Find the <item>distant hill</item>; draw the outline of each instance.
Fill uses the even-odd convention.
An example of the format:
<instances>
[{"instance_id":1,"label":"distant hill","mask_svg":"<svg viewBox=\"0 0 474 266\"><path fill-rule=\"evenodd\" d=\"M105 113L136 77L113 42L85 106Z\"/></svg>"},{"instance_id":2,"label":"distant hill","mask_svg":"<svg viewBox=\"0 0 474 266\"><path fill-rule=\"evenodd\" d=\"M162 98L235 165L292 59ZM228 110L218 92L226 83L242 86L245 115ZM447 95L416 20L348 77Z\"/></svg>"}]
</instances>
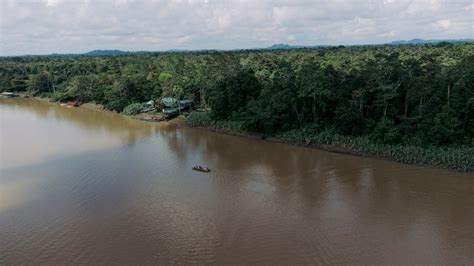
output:
<instances>
[{"instance_id":1,"label":"distant hill","mask_svg":"<svg viewBox=\"0 0 474 266\"><path fill-rule=\"evenodd\" d=\"M393 41L386 44L391 45L412 45L431 44L435 44L443 42L456 43L474 42L474 39L432 39L428 40L417 38L409 40L401 40ZM338 45L292 45L280 43L281 44L275 44L269 47L260 49L269 50L288 49L311 48L334 47ZM351 46L350 44L346 46ZM260 48L255 48L258 49Z\"/></svg>"},{"instance_id":2,"label":"distant hill","mask_svg":"<svg viewBox=\"0 0 474 266\"><path fill-rule=\"evenodd\" d=\"M80 54L80 55L91 56L114 56L121 55L138 54L142 54L160 52L187 52L192 50L171 49L170 50L158 51L124 51L115 49L113 50L95 50Z\"/></svg>"},{"instance_id":3,"label":"distant hill","mask_svg":"<svg viewBox=\"0 0 474 266\"><path fill-rule=\"evenodd\" d=\"M393 41L390 43L388 44L395 45L401 45L420 44L434 44L444 42L454 43L467 42L473 42L474 40L474 39L448 39L442 40L432 39L428 40L416 38L415 39L409 40L403 40Z\"/></svg>"},{"instance_id":4,"label":"distant hill","mask_svg":"<svg viewBox=\"0 0 474 266\"><path fill-rule=\"evenodd\" d=\"M213 51L239 51L243 49L233 49L228 50L224 49L215 49L211 50L207 49L199 50L177 49L173 49L157 51L125 51L114 49L112 50L93 50L88 52L75 54L61 54L55 53L47 55L22 55L25 56L108 56L131 55L143 54L156 53L173 53L190 52ZM412 45L435 44L443 42L454 43L459 43L474 42L474 39L470 38L462 39L438 39L440 40L434 39L427 40L425 39L416 38L409 40L399 40L384 44L372 44L374 45ZM258 48L245 49L243 50L286 50L308 48L314 48L335 47L339 45L293 45L281 43L277 43L279 44L274 44L268 47ZM360 46L358 45L345 45L348 46ZM366 44L370 46L371 44Z\"/></svg>"},{"instance_id":5,"label":"distant hill","mask_svg":"<svg viewBox=\"0 0 474 266\"><path fill-rule=\"evenodd\" d=\"M129 54L130 52L123 51L119 50L94 50L82 54L82 55L91 56L95 56L112 55L120 55Z\"/></svg>"},{"instance_id":6,"label":"distant hill","mask_svg":"<svg viewBox=\"0 0 474 266\"><path fill-rule=\"evenodd\" d=\"M292 45L280 43L281 44L275 44L269 47L265 48L256 48L258 49L271 50L286 49L290 49L307 48L316 48L325 47L329 47L329 45Z\"/></svg>"},{"instance_id":7,"label":"distant hill","mask_svg":"<svg viewBox=\"0 0 474 266\"><path fill-rule=\"evenodd\" d=\"M264 49L285 49L300 48L294 45L282 44L275 44L271 46Z\"/></svg>"}]
</instances>

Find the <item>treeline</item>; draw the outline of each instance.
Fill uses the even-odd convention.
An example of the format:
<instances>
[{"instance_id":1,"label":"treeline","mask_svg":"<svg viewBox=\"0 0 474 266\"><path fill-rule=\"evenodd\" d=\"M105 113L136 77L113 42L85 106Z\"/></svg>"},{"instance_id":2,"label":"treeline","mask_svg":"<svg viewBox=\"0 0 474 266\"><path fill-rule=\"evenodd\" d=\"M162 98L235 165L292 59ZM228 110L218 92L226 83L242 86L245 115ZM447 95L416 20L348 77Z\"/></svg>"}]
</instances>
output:
<instances>
[{"instance_id":1,"label":"treeline","mask_svg":"<svg viewBox=\"0 0 474 266\"><path fill-rule=\"evenodd\" d=\"M113 110L121 111L128 105L168 96L193 100L196 107L209 111L209 119L238 125L239 130L262 133L271 136L301 132L317 135L322 132L330 132L342 136L364 137L375 143L424 147L474 147L474 43L456 44L441 43L436 45L345 47L268 51L211 52L147 54L142 55L91 57L9 57L0 59L0 89L28 92L32 94L46 96L59 100L95 101Z\"/></svg>"}]
</instances>

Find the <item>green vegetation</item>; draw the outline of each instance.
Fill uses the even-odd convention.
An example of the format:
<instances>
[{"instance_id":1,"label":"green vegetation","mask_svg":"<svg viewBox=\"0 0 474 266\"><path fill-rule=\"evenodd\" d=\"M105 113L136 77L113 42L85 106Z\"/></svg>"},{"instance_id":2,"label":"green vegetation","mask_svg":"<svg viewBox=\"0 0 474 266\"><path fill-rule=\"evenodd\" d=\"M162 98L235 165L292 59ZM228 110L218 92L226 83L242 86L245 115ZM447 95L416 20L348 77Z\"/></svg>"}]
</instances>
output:
<instances>
[{"instance_id":1,"label":"green vegetation","mask_svg":"<svg viewBox=\"0 0 474 266\"><path fill-rule=\"evenodd\" d=\"M202 112L192 112L186 119L186 123L191 126L198 127L203 127L221 132L224 132L232 134L245 134L247 131L245 127L243 122L239 121L214 120L211 119L208 113Z\"/></svg>"},{"instance_id":2,"label":"green vegetation","mask_svg":"<svg viewBox=\"0 0 474 266\"><path fill-rule=\"evenodd\" d=\"M361 136L357 137L351 136L342 136L330 130L317 133L310 129L303 130L295 130L279 134L277 138L293 143L303 145L310 145L320 147L324 147L328 144L330 150L338 150L338 148L356 154L373 156L383 158L393 159L399 162L413 164L419 164L446 167L463 171L474 171L474 146L446 147L438 147L430 145L423 147L411 145L391 144L385 144L380 142L376 142L368 137Z\"/></svg>"},{"instance_id":3,"label":"green vegetation","mask_svg":"<svg viewBox=\"0 0 474 266\"><path fill-rule=\"evenodd\" d=\"M163 97L193 100L195 106L209 113L191 113L187 120L190 125L201 126L236 133L251 132L277 137L293 143L340 147L358 153L393 159L402 162L442 166L467 171L473 171L474 151L474 43L459 44L441 43L431 45L338 47L264 51L165 53L94 57L82 56L10 57L0 58L0 90L13 90L63 100L94 101L116 111L134 114L144 109L140 103Z\"/></svg>"},{"instance_id":4,"label":"green vegetation","mask_svg":"<svg viewBox=\"0 0 474 266\"><path fill-rule=\"evenodd\" d=\"M123 109L123 113L127 115L136 115L140 113L144 110L145 110L147 106L145 104L139 103L133 103L127 106Z\"/></svg>"}]
</instances>

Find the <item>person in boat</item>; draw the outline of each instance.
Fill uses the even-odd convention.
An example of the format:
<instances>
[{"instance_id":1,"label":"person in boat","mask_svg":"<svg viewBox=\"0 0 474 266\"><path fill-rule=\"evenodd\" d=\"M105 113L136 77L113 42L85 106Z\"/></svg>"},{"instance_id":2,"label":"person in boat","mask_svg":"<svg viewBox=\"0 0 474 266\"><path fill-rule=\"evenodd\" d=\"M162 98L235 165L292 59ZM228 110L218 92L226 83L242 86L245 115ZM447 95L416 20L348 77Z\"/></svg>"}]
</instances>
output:
<instances>
[{"instance_id":1,"label":"person in boat","mask_svg":"<svg viewBox=\"0 0 474 266\"><path fill-rule=\"evenodd\" d=\"M192 169L193 168L195 170L201 171L210 172L210 169L208 167L204 167L196 165L193 165Z\"/></svg>"}]
</instances>

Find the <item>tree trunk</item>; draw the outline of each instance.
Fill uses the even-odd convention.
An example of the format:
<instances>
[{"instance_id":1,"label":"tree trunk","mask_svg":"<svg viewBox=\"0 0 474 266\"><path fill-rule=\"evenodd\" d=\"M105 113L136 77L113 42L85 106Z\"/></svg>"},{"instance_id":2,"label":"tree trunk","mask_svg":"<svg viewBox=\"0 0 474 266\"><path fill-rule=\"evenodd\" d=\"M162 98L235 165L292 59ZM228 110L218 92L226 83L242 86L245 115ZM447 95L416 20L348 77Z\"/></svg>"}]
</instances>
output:
<instances>
[{"instance_id":1,"label":"tree trunk","mask_svg":"<svg viewBox=\"0 0 474 266\"><path fill-rule=\"evenodd\" d=\"M408 88L407 91L405 95L405 110L404 117L407 118L408 116Z\"/></svg>"},{"instance_id":2,"label":"tree trunk","mask_svg":"<svg viewBox=\"0 0 474 266\"><path fill-rule=\"evenodd\" d=\"M295 114L296 114L299 126L301 127L301 121L300 116L298 112L298 110L296 105L297 104L293 105L293 107Z\"/></svg>"},{"instance_id":3,"label":"tree trunk","mask_svg":"<svg viewBox=\"0 0 474 266\"><path fill-rule=\"evenodd\" d=\"M205 103L203 95L203 90L201 86L199 91L200 93L200 97L201 107L204 107L205 109Z\"/></svg>"},{"instance_id":4,"label":"tree trunk","mask_svg":"<svg viewBox=\"0 0 474 266\"><path fill-rule=\"evenodd\" d=\"M313 94L313 100L312 109L313 117L313 121L316 121L316 94Z\"/></svg>"},{"instance_id":5,"label":"tree trunk","mask_svg":"<svg viewBox=\"0 0 474 266\"><path fill-rule=\"evenodd\" d=\"M208 109L205 97L204 89L201 86L200 89L200 93L201 101L201 105L204 109L206 113Z\"/></svg>"},{"instance_id":6,"label":"tree trunk","mask_svg":"<svg viewBox=\"0 0 474 266\"><path fill-rule=\"evenodd\" d=\"M419 116L421 119L422 114L422 110L423 100L423 96L420 97L419 110Z\"/></svg>"},{"instance_id":7,"label":"tree trunk","mask_svg":"<svg viewBox=\"0 0 474 266\"><path fill-rule=\"evenodd\" d=\"M451 83L448 85L447 92L447 105L450 106L450 97Z\"/></svg>"},{"instance_id":8,"label":"tree trunk","mask_svg":"<svg viewBox=\"0 0 474 266\"><path fill-rule=\"evenodd\" d=\"M464 117L463 126L464 135L466 135L469 129L469 123L471 111L470 106L470 104L468 103L465 110L466 110Z\"/></svg>"}]
</instances>

